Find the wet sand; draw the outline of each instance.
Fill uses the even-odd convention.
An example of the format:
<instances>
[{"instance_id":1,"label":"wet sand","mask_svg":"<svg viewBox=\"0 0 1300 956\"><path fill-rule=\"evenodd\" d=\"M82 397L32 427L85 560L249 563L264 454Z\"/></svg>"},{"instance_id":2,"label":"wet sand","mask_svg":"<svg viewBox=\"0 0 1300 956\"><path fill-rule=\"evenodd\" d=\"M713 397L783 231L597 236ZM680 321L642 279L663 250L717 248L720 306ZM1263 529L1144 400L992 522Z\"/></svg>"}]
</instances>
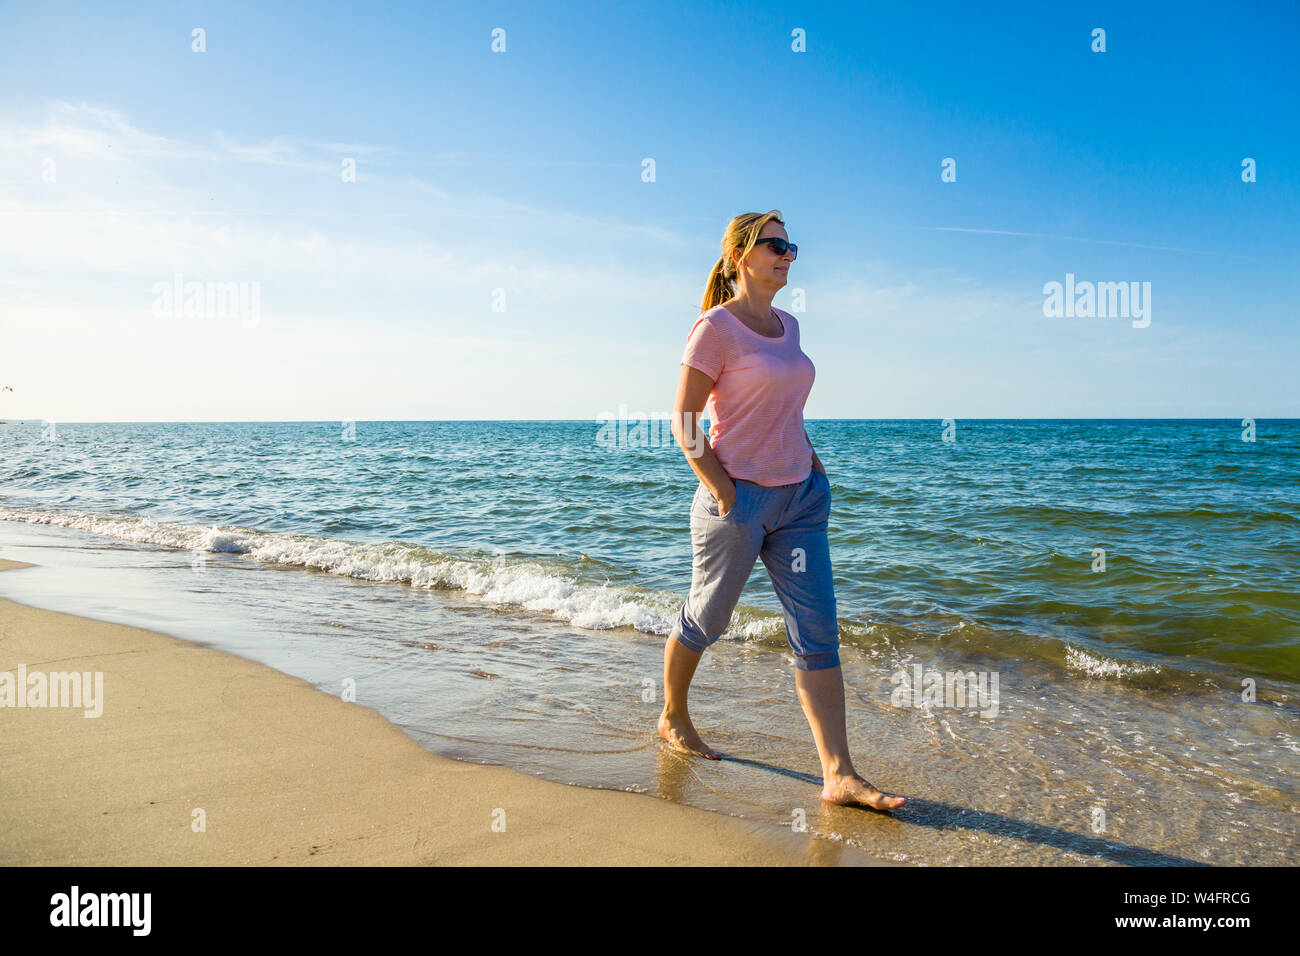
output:
<instances>
[{"instance_id":1,"label":"wet sand","mask_svg":"<svg viewBox=\"0 0 1300 956\"><path fill-rule=\"evenodd\" d=\"M564 786L502 768L446 759L429 752L374 710L321 692L306 682L234 655L143 629L102 622L0 600L0 673L103 672L102 715L90 718L80 707L0 707L0 865L886 865L849 846L676 804L651 796ZM0 572L30 566L0 559Z\"/></svg>"}]
</instances>

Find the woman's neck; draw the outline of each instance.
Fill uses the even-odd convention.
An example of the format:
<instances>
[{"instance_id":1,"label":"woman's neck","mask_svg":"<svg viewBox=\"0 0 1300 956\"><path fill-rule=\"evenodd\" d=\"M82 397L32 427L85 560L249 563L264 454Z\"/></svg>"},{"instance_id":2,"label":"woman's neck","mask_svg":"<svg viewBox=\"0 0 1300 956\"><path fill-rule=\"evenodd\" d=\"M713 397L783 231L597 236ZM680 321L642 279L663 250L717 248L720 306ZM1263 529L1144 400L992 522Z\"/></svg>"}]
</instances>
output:
<instances>
[{"instance_id":1,"label":"woman's neck","mask_svg":"<svg viewBox=\"0 0 1300 956\"><path fill-rule=\"evenodd\" d=\"M746 321L750 326L761 333L768 331L779 333L782 326L771 305L771 297L758 303L741 295L728 302L722 303L725 307L739 318Z\"/></svg>"}]
</instances>

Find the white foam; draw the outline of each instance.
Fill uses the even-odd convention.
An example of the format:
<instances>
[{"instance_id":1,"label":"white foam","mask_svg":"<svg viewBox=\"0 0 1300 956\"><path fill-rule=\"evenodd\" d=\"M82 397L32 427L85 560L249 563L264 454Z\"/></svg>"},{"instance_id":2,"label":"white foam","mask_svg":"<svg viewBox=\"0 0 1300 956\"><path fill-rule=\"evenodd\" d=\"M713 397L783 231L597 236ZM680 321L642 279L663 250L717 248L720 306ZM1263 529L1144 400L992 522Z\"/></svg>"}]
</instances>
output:
<instances>
[{"instance_id":1,"label":"white foam","mask_svg":"<svg viewBox=\"0 0 1300 956\"><path fill-rule=\"evenodd\" d=\"M558 568L534 561L452 555L401 542L358 544L316 536L271 534L244 528L203 527L141 518L109 516L77 511L42 511L27 509L0 510L0 519L58 526L122 540L185 550L240 554L262 562L314 569L364 580L407 584L414 587L457 589L488 603L515 606L547 614L581 628L600 630L628 626L647 633L668 635L681 605L681 595L614 584L584 582ZM734 618L729 638L744 640L783 634L784 619L766 614L749 620Z\"/></svg>"},{"instance_id":2,"label":"white foam","mask_svg":"<svg viewBox=\"0 0 1300 956\"><path fill-rule=\"evenodd\" d=\"M1119 661L1086 652L1069 644L1066 649L1066 664L1069 669L1080 670L1092 677L1105 678L1120 678L1149 673L1160 673L1160 668L1155 665L1138 663L1131 661Z\"/></svg>"}]
</instances>

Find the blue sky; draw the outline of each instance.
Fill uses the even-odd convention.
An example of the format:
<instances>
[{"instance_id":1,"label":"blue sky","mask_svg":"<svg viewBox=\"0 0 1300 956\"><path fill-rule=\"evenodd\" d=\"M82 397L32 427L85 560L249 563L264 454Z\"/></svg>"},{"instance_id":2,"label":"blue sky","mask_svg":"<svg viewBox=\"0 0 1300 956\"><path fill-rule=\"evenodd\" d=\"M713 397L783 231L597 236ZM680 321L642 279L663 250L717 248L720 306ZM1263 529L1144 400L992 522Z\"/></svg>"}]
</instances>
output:
<instances>
[{"instance_id":1,"label":"blue sky","mask_svg":"<svg viewBox=\"0 0 1300 956\"><path fill-rule=\"evenodd\" d=\"M776 305L791 309L791 289L804 289L803 346L819 369L807 417L1297 417L1298 124L1295 5L1014 4L990 13L963 4L603 3L419 4L0 4L0 360L0 416L60 420L592 418L621 406L652 413L670 409L679 359L727 221L738 212L781 209L801 254ZM1080 281L1151 283L1151 325L1137 329L1125 318L1046 318L1043 285L1071 273ZM259 283L258 321L156 314L156 286L180 274L188 281ZM1241 182L1242 158L1257 161L1257 182ZM941 182L941 160L956 159L957 182ZM191 51L193 28L206 30L206 53ZM1106 29L1106 53L1091 52L1095 27ZM505 29L505 53L491 52L493 28ZM806 52L791 51L794 29L806 31ZM641 181L644 158L655 160L655 182ZM339 175L346 159L356 161L356 183Z\"/></svg>"}]
</instances>

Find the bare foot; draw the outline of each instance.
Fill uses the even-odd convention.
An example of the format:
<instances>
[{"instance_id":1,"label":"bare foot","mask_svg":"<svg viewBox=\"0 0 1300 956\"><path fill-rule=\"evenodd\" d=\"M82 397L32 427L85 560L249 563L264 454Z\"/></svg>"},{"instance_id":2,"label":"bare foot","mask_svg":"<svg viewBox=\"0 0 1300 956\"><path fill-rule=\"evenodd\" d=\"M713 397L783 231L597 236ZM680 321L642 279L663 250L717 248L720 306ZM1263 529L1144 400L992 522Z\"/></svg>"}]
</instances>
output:
<instances>
[{"instance_id":1,"label":"bare foot","mask_svg":"<svg viewBox=\"0 0 1300 956\"><path fill-rule=\"evenodd\" d=\"M886 795L873 787L868 781L855 773L847 776L832 777L825 780L821 797L825 801L840 805L860 805L879 810L891 810L901 808L906 802L906 798L901 796Z\"/></svg>"},{"instance_id":2,"label":"bare foot","mask_svg":"<svg viewBox=\"0 0 1300 956\"><path fill-rule=\"evenodd\" d=\"M705 745L689 718L684 716L671 719L666 712L660 716L658 723L658 733L675 751L699 755L708 759L721 760L722 756Z\"/></svg>"}]
</instances>

